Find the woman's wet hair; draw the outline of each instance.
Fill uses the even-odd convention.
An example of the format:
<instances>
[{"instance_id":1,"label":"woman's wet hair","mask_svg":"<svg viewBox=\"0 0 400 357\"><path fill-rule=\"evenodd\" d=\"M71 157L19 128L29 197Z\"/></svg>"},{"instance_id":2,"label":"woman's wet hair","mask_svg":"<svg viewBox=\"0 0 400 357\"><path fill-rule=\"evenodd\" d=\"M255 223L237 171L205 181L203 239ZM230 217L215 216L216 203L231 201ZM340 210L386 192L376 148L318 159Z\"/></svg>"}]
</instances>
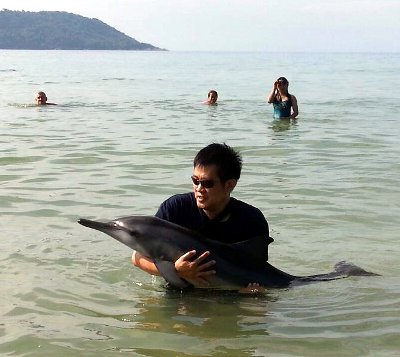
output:
<instances>
[{"instance_id":1,"label":"woman's wet hair","mask_svg":"<svg viewBox=\"0 0 400 357\"><path fill-rule=\"evenodd\" d=\"M218 94L216 90L210 90L208 93L208 98L209 98L211 94L215 94L218 98Z\"/></svg>"},{"instance_id":2,"label":"woman's wet hair","mask_svg":"<svg viewBox=\"0 0 400 357\"><path fill-rule=\"evenodd\" d=\"M279 82L286 83L288 84L289 83L287 79L284 77L280 77L276 80Z\"/></svg>"}]
</instances>

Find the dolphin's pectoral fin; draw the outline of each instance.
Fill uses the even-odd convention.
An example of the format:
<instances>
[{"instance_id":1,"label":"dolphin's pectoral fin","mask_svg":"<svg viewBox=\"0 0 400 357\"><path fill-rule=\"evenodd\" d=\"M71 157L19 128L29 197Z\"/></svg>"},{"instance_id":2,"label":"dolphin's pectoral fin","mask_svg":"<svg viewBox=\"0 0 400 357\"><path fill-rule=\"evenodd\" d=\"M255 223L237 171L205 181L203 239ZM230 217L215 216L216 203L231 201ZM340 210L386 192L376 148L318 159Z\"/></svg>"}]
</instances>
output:
<instances>
[{"instance_id":1,"label":"dolphin's pectoral fin","mask_svg":"<svg viewBox=\"0 0 400 357\"><path fill-rule=\"evenodd\" d=\"M182 289L187 288L191 286L188 282L181 278L177 273L174 263L170 261L160 260L155 260L155 264L157 267L162 277L169 283L174 287Z\"/></svg>"}]
</instances>

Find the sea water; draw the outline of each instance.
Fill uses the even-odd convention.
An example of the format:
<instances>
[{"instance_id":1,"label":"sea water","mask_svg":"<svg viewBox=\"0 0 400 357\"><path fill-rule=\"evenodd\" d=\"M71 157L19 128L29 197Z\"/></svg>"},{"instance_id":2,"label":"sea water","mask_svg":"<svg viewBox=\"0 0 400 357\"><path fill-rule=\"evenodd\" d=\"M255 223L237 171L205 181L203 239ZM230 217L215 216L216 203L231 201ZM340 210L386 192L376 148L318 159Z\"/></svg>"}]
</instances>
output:
<instances>
[{"instance_id":1,"label":"sea water","mask_svg":"<svg viewBox=\"0 0 400 357\"><path fill-rule=\"evenodd\" d=\"M68 51L0 51L0 355L22 356L397 356L400 350L399 218L400 214L400 114L400 54L222 53ZM131 250L101 233L76 224L77 218L109 219L126 215L153 215L160 203L170 195L191 190L192 159L199 149L212 142L225 142L241 151L244 162L243 173L233 196L260 208L268 220L274 242L270 247L270 263L291 274L305 275L331 271L337 261L347 260L382 276L356 277L286 289L270 289L263 296L243 297L235 293L167 292L162 278L153 278L130 264ZM300 113L297 121L274 121L266 98L276 77L288 77L290 92L297 97ZM37 91L44 90L53 106L36 107L33 100ZM219 91L218 106L202 105L210 88Z\"/></svg>"}]
</instances>

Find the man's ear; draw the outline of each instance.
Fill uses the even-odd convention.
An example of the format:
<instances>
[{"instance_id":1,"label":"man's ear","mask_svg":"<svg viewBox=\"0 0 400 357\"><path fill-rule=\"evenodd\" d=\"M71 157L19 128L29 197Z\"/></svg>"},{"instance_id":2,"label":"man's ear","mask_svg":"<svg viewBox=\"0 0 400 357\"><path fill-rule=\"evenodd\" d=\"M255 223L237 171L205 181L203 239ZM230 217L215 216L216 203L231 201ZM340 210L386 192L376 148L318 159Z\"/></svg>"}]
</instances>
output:
<instances>
[{"instance_id":1,"label":"man's ear","mask_svg":"<svg viewBox=\"0 0 400 357\"><path fill-rule=\"evenodd\" d=\"M230 179L228 180L227 180L225 184L226 186L229 190L229 192L232 192L235 187L236 187L237 181L236 179Z\"/></svg>"}]
</instances>

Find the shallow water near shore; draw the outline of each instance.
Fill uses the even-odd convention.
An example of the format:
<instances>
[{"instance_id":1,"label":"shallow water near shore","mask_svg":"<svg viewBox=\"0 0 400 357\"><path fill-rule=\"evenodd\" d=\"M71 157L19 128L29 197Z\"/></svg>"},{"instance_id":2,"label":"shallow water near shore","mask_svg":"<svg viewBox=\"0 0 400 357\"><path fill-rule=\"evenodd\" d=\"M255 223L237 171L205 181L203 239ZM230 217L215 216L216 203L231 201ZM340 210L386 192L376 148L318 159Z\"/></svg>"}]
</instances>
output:
<instances>
[{"instance_id":1,"label":"shallow water near shore","mask_svg":"<svg viewBox=\"0 0 400 357\"><path fill-rule=\"evenodd\" d=\"M226 356L397 356L400 346L399 218L400 214L399 115L399 54L328 54L210 53L66 51L0 51L0 214L1 239L0 244L0 355L18 356ZM200 148L214 141L228 143L241 151L244 162L243 173L233 196L260 208L269 222L274 243L270 247L270 263L291 274L306 275L329 272L338 261L345 260L382 275L377 277L356 277L286 289L270 289L265 295L248 297L233 293L187 292L166 291L163 281L131 267L129 249L103 234L78 225L77 218L110 219L126 215L153 215L162 201L173 194L191 190L192 159ZM298 121L273 121L271 106L264 101L275 79L283 75L289 79L289 89L298 98L300 113ZM32 107L37 90L43 90L59 106ZM212 87L219 91L219 105L211 106L200 104Z\"/></svg>"}]
</instances>

